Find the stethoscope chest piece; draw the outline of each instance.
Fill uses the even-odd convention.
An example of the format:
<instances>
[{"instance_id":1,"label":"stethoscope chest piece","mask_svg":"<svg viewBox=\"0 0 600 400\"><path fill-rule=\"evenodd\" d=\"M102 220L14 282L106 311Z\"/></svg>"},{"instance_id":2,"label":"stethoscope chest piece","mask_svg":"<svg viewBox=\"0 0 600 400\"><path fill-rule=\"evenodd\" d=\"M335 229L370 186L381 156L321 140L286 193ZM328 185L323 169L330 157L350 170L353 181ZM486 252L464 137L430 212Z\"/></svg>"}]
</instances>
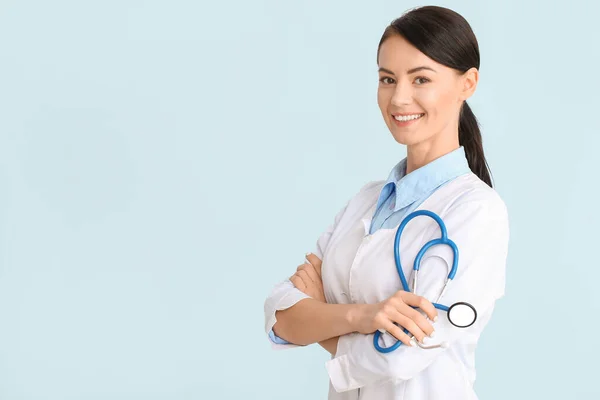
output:
<instances>
[{"instance_id":1,"label":"stethoscope chest piece","mask_svg":"<svg viewBox=\"0 0 600 400\"><path fill-rule=\"evenodd\" d=\"M475 309L471 304L464 302L457 302L450 306L447 312L447 317L450 323L456 327L463 328L469 327L474 324L477 318L477 313Z\"/></svg>"}]
</instances>

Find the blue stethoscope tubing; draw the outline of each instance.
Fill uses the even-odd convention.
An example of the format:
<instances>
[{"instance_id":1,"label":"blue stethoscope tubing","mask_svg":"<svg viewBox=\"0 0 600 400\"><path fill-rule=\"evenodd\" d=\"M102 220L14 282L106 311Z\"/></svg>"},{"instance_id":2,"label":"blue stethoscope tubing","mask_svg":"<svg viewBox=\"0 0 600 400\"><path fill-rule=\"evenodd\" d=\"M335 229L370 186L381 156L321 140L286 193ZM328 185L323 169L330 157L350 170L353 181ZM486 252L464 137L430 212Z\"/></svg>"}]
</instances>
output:
<instances>
[{"instance_id":1,"label":"blue stethoscope tubing","mask_svg":"<svg viewBox=\"0 0 600 400\"><path fill-rule=\"evenodd\" d=\"M400 240L403 230L410 221L416 217L421 216L428 216L434 219L439 225L441 232L441 237L430 241L423 246L417 255L414 262L413 269L415 276L415 280L420 267L421 260L426 251L433 246L443 244L448 245L452 250L454 256L452 266L446 280L444 287L441 292L439 297L442 296L449 281L453 280L457 272L459 255L457 245L448 238L446 226L441 218L436 214L428 210L417 210L408 215L401 223L395 235L394 248L394 253L396 268L404 291L411 292L402 268L400 257ZM383 347L379 345L379 340L381 335L381 331L376 331L373 340L376 350L382 353L388 353L394 351L403 344L399 339L394 345L388 347ZM437 303L432 303L436 309L447 312L450 307ZM408 333L408 329L404 329L404 333Z\"/></svg>"}]
</instances>

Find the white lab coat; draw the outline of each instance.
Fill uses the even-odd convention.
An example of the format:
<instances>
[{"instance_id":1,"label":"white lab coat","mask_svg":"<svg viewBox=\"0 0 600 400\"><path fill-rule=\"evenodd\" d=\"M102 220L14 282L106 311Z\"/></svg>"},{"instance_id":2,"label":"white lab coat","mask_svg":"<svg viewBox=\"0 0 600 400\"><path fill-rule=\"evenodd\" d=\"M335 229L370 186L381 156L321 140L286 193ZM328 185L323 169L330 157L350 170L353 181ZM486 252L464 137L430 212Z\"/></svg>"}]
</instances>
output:
<instances>
[{"instance_id":1,"label":"white lab coat","mask_svg":"<svg viewBox=\"0 0 600 400\"><path fill-rule=\"evenodd\" d=\"M439 303L449 305L462 300L471 304L477 309L478 319L470 328L458 328L451 325L443 311L438 311L439 319L434 325L436 334L430 343L449 342L449 348L428 350L403 345L391 353L383 354L376 351L373 345L373 334L351 333L340 338L336 354L325 365L330 379L329 400L381 400L385 399L434 400L477 400L473 387L475 379L474 357L478 338L489 320L496 300L503 296L505 284L505 268L508 248L509 230L506 206L497 193L471 172L453 180L435 192L417 208L433 211L445 221L449 238L455 242L459 250L458 272ZM319 238L314 253L323 260L322 275L327 303L375 303L386 299L402 288L395 265L393 247L396 229L380 229L370 236L368 232L378 197L385 181L367 183L335 217L334 222ZM452 262L452 251L447 245L430 248L422 259L417 293L435 302ZM403 233L400 245L401 262L410 286L414 259L424 244L441 235L437 223L428 216L420 216L409 222ZM265 330L268 335L276 321L275 312L290 307L306 296L286 280L275 287L265 302ZM381 338L387 348L396 340L385 333ZM271 343L274 349L294 348L298 346Z\"/></svg>"}]
</instances>

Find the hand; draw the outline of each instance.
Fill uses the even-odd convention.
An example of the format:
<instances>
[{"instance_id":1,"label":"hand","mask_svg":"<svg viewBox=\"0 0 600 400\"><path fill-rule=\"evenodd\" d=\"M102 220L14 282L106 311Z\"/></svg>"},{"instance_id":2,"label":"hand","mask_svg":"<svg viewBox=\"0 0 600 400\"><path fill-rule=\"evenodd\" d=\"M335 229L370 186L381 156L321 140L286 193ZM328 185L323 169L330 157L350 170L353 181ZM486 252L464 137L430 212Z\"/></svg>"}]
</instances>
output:
<instances>
[{"instance_id":1,"label":"hand","mask_svg":"<svg viewBox=\"0 0 600 400\"><path fill-rule=\"evenodd\" d=\"M322 262L318 257L311 253L308 253L306 257L307 262L299 266L296 273L290 277L290 280L294 285L298 289L312 298L325 303L326 301L324 293L321 275L321 268Z\"/></svg>"},{"instance_id":2,"label":"hand","mask_svg":"<svg viewBox=\"0 0 600 400\"><path fill-rule=\"evenodd\" d=\"M351 317L351 322L357 332L365 334L369 334L379 330L385 330L401 341L405 344L411 346L409 335L405 334L402 328L406 328L421 344L426 336L432 337L434 330L432 325L418 310L412 307L418 307L433 321L437 320L437 311L431 302L423 297L402 290L397 292L389 298L381 302L374 304L364 304L358 305L355 314ZM394 324L399 323L400 327Z\"/></svg>"}]
</instances>

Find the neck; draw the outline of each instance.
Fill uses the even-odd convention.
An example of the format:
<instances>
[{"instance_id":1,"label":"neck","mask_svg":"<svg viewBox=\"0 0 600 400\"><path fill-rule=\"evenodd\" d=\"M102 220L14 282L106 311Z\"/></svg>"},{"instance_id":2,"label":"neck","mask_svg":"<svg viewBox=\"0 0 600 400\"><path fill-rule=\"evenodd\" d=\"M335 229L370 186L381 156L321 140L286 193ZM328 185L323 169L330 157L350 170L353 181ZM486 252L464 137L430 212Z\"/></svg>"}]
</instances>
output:
<instances>
[{"instance_id":1,"label":"neck","mask_svg":"<svg viewBox=\"0 0 600 400\"><path fill-rule=\"evenodd\" d=\"M408 174L415 170L420 168L437 159L459 148L460 146L458 138L458 134L454 135L438 135L430 140L416 144L407 146L407 167L406 174Z\"/></svg>"}]
</instances>

